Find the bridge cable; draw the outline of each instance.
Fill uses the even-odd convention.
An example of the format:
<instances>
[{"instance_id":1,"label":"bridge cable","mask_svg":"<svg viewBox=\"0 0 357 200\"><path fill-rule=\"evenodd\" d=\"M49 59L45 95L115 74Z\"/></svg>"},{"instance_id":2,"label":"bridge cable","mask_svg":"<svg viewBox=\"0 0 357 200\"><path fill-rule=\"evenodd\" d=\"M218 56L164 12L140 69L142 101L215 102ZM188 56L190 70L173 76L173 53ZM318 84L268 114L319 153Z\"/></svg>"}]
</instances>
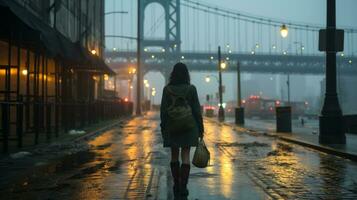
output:
<instances>
[{"instance_id":1,"label":"bridge cable","mask_svg":"<svg viewBox=\"0 0 357 200\"><path fill-rule=\"evenodd\" d=\"M242 37L241 30L241 21L239 17L238 19L238 45L237 43L238 49L237 47L238 52L240 52L242 48L241 45L241 35Z\"/></svg>"},{"instance_id":2,"label":"bridge cable","mask_svg":"<svg viewBox=\"0 0 357 200\"><path fill-rule=\"evenodd\" d=\"M136 24L134 22L134 8L133 4L134 4L133 2L135 1L130 1L131 5L130 3L131 17L130 16L131 20L130 21L132 25L131 27L131 31L130 36L133 36L134 38L134 25L132 24ZM133 48L133 42L135 41L131 40L130 39L131 44L131 48Z\"/></svg>"},{"instance_id":3,"label":"bridge cable","mask_svg":"<svg viewBox=\"0 0 357 200\"><path fill-rule=\"evenodd\" d=\"M123 15L121 15L120 17L121 23L121 27L120 25L121 31L120 29L120 34L123 35L123 33L124 27L123 29L124 22L123 24L124 20ZM121 10L125 10L122 8L124 8L123 4L123 0L121 0L120 9ZM124 40L123 39L119 39L121 40L121 47L125 46L124 45Z\"/></svg>"},{"instance_id":4,"label":"bridge cable","mask_svg":"<svg viewBox=\"0 0 357 200\"><path fill-rule=\"evenodd\" d=\"M277 53L278 49L278 39L277 41L278 33L277 27L278 26L274 25L274 31L275 35L274 33L275 37L274 38L275 42L274 40L275 49L275 53Z\"/></svg>"},{"instance_id":5,"label":"bridge cable","mask_svg":"<svg viewBox=\"0 0 357 200\"><path fill-rule=\"evenodd\" d=\"M219 26L218 19L218 15L215 15L215 28L216 26L215 31L215 40L216 46L220 45L218 43L218 32Z\"/></svg>"},{"instance_id":6,"label":"bridge cable","mask_svg":"<svg viewBox=\"0 0 357 200\"><path fill-rule=\"evenodd\" d=\"M233 44L235 49L237 49L238 45L237 44L237 21L235 20L233 20L233 31L234 29L233 34L233 43L235 44Z\"/></svg>"},{"instance_id":7,"label":"bridge cable","mask_svg":"<svg viewBox=\"0 0 357 200\"><path fill-rule=\"evenodd\" d=\"M206 22L207 38L207 44L206 48L207 46L207 51L210 52L210 41L211 43L210 38L210 30L211 32L210 27L210 22L209 24L210 20L210 16L208 12L205 12L206 18Z\"/></svg>"},{"instance_id":8,"label":"bridge cable","mask_svg":"<svg viewBox=\"0 0 357 200\"><path fill-rule=\"evenodd\" d=\"M248 23L249 22L245 21L245 51L248 52L249 51L248 48Z\"/></svg>"},{"instance_id":9,"label":"bridge cable","mask_svg":"<svg viewBox=\"0 0 357 200\"><path fill-rule=\"evenodd\" d=\"M268 43L269 47L269 54L271 54L272 43L271 42L271 33L272 29L271 28L271 24L270 23L272 22L269 21L269 24L267 28L268 28L268 32L269 36L268 34L269 40L269 45Z\"/></svg>"},{"instance_id":10,"label":"bridge cable","mask_svg":"<svg viewBox=\"0 0 357 200\"><path fill-rule=\"evenodd\" d=\"M115 33L112 35L116 35L116 31L115 20L115 16L117 15L113 15L113 29L114 27L113 31ZM116 4L115 6L115 0L113 0L113 11L115 11L116 7L115 8ZM115 48L116 46L116 38L113 38L113 42Z\"/></svg>"}]
</instances>

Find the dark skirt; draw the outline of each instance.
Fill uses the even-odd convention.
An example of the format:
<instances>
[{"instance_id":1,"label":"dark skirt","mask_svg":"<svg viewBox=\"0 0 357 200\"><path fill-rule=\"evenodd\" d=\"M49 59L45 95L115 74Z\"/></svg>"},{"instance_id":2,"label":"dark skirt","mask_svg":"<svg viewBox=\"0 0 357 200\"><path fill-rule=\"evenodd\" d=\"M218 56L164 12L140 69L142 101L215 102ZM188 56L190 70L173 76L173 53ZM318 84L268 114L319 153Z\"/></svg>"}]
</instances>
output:
<instances>
[{"instance_id":1,"label":"dark skirt","mask_svg":"<svg viewBox=\"0 0 357 200\"><path fill-rule=\"evenodd\" d=\"M190 131L182 133L177 134L179 133L172 134L168 132L163 133L163 146L166 147L196 147L198 144L198 129L196 126L196 128Z\"/></svg>"}]
</instances>

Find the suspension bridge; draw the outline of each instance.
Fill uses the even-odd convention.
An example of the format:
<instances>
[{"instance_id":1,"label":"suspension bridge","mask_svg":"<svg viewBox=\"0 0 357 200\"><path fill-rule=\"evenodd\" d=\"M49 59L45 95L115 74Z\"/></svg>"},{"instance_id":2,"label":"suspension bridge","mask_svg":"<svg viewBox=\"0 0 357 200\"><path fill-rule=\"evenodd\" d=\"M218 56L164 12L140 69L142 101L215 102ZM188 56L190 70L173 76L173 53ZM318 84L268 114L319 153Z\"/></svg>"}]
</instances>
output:
<instances>
[{"instance_id":1,"label":"suspension bridge","mask_svg":"<svg viewBox=\"0 0 357 200\"><path fill-rule=\"evenodd\" d=\"M140 38L142 38L142 53L143 73L150 71L159 71L167 78L171 66L178 61L184 61L192 71L206 71L217 70L217 54L216 49L218 45L222 46L223 53L222 57L229 66L226 70L236 70L236 62L239 61L243 72L258 73L272 73L277 74L281 73L302 74L323 74L325 70L325 54L318 51L318 38L319 30L324 28L322 25L292 22L260 16L256 16L238 11L204 3L196 0L142 0L142 5L140 9L140 16L142 20ZM116 24L111 32L105 38L113 43L113 48L106 50L106 60L115 71L125 70L130 66L135 66L136 58L135 40L137 39L134 33L135 21L130 21L131 26L128 35L124 35L123 26L118 33ZM353 27L339 27L344 29L344 51L339 53L337 61L339 73L357 74L357 60L355 48L357 30ZM284 38L280 34L280 29L283 24L288 28L288 36ZM156 18L158 6L163 12ZM116 23L117 16L113 14L113 22ZM130 7L135 7L133 0ZM131 20L136 20L132 13ZM114 0L112 9L116 8ZM151 16L147 11L151 8ZM126 9L121 4L120 9ZM161 30L161 36L156 36ZM120 19L124 21L122 15Z\"/></svg>"}]
</instances>

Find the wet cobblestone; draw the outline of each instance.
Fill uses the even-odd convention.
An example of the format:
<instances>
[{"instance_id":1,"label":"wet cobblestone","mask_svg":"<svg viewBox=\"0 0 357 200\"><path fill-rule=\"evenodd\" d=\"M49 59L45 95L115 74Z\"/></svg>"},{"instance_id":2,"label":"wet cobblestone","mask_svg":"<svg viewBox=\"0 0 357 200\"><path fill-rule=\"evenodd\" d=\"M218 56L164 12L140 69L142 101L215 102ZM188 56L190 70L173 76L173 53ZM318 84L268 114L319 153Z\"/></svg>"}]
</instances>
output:
<instances>
[{"instance_id":1,"label":"wet cobblestone","mask_svg":"<svg viewBox=\"0 0 357 200\"><path fill-rule=\"evenodd\" d=\"M325 154L296 145L280 141L274 138L250 133L243 133L239 129L205 120L205 141L211 153L210 166L204 169L192 168L189 184L190 194L189 199L219 200L224 199L357 199L357 164L348 160ZM2 193L13 199L135 199L173 199L171 175L169 169L169 153L167 149L162 148L161 138L159 126L158 115L152 113L146 117L132 119L127 123L109 130L89 141L77 144L81 151L77 154L76 160L70 159L52 168L42 176L27 182L21 187L12 188L12 193Z\"/></svg>"}]
</instances>

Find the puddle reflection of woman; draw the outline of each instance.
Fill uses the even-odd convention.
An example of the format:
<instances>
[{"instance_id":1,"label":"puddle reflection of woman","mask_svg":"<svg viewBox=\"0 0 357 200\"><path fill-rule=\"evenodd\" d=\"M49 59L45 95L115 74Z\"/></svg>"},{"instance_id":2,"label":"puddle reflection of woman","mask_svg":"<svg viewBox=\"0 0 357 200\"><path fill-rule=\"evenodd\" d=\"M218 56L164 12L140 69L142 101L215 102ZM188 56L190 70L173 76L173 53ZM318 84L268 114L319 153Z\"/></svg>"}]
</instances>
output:
<instances>
[{"instance_id":1,"label":"puddle reflection of woman","mask_svg":"<svg viewBox=\"0 0 357 200\"><path fill-rule=\"evenodd\" d=\"M182 63L177 63L173 68L168 85L164 87L160 110L161 124L161 129L164 142L164 147L171 147L171 160L170 164L172 176L174 181L173 189L175 197L181 196L182 197L188 197L188 191L187 186L190 170L190 147L197 146L199 137L203 137L204 129L200 105L196 88L190 84L190 76L186 65ZM184 95L187 103L191 108L194 121L194 128L179 134L168 131L167 124L169 116L168 115L168 108L172 105L173 101L172 95L179 94ZM181 151L181 159L182 163L180 167L179 159L180 149Z\"/></svg>"}]
</instances>

